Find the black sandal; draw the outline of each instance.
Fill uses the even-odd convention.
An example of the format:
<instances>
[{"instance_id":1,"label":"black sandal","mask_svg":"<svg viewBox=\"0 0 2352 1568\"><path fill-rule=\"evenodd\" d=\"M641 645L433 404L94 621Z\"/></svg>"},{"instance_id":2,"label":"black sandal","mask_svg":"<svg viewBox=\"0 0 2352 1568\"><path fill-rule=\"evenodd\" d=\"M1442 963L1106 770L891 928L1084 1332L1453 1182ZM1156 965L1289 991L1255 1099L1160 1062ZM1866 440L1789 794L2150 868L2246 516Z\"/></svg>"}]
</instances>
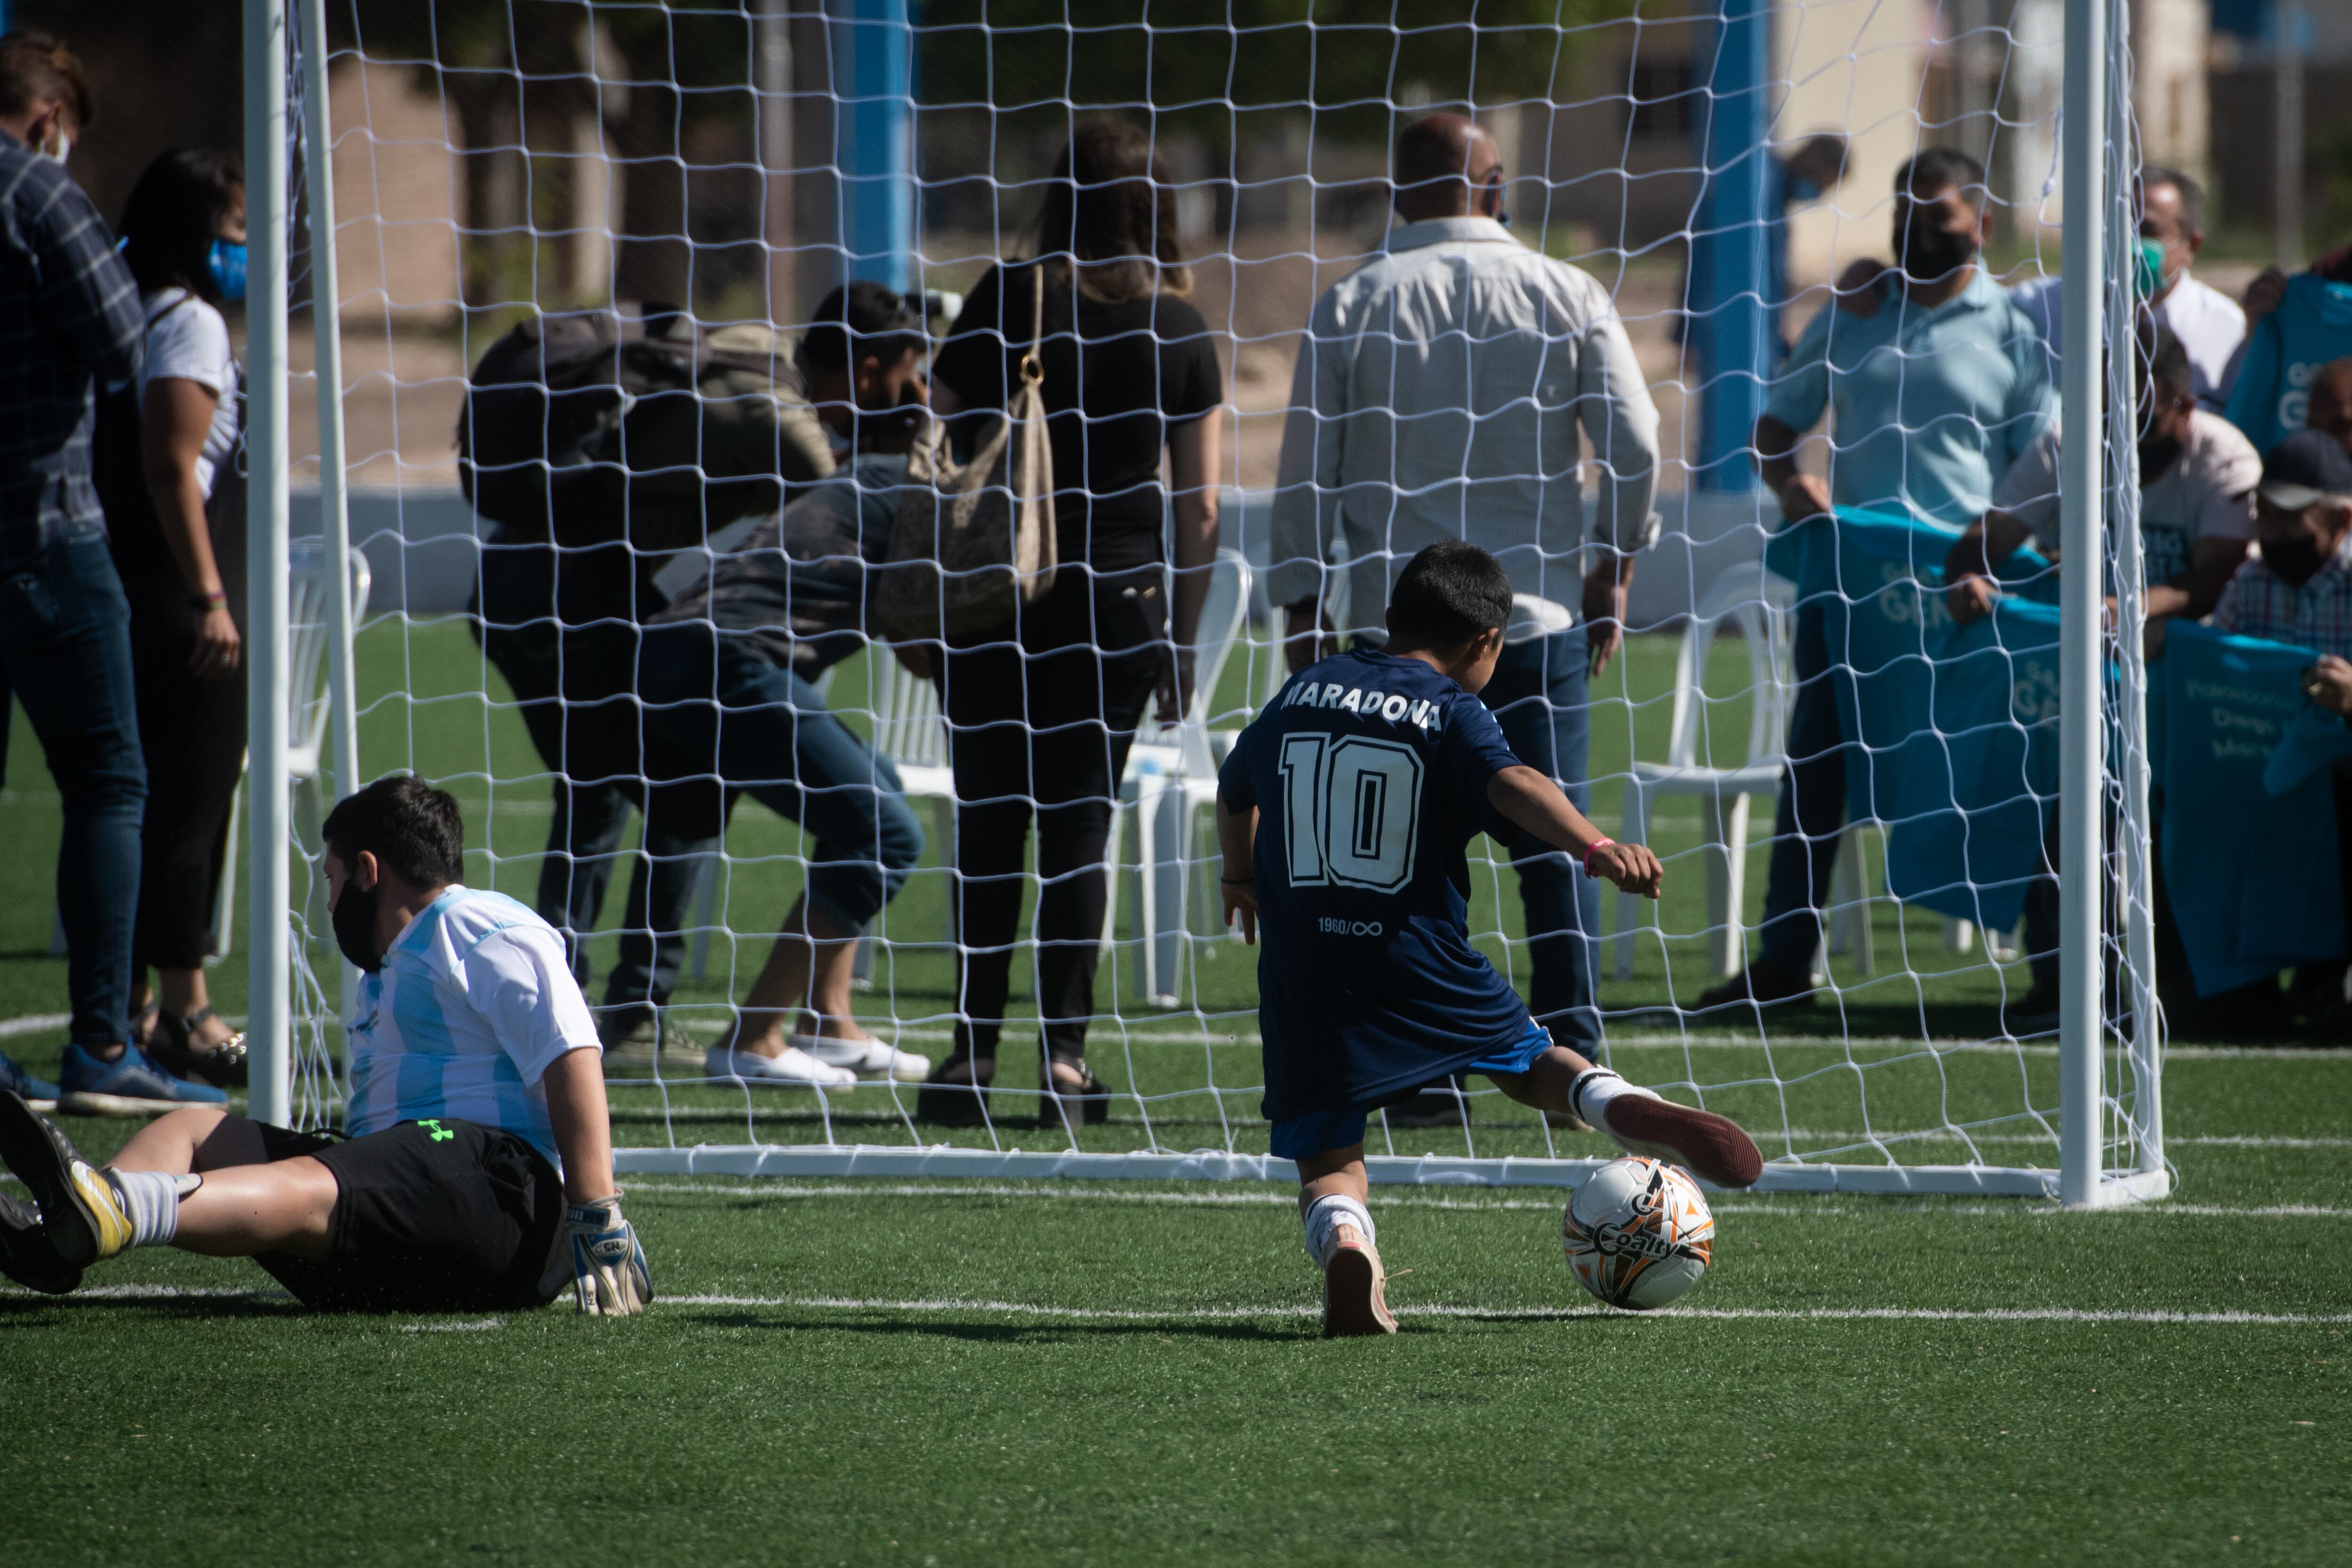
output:
<instances>
[{"instance_id":1,"label":"black sandal","mask_svg":"<svg viewBox=\"0 0 2352 1568\"><path fill-rule=\"evenodd\" d=\"M180 1016L160 1011L145 1051L163 1068L184 1079L205 1082L222 1089L248 1087L247 1033L236 1032L216 1047L200 1049L190 1043L197 1029L218 1016L209 1005L190 1015Z\"/></svg>"},{"instance_id":2,"label":"black sandal","mask_svg":"<svg viewBox=\"0 0 2352 1568\"><path fill-rule=\"evenodd\" d=\"M1070 1126L1071 1107L1077 1108L1079 1125L1099 1125L1108 1121L1110 1108L1110 1091L1094 1077L1082 1056L1067 1057L1049 1054L1042 1067L1041 1100L1037 1120L1040 1126L1063 1125L1066 1131ZM1074 1068L1079 1076L1080 1082L1073 1089L1057 1089L1052 1072L1055 1066Z\"/></svg>"},{"instance_id":3,"label":"black sandal","mask_svg":"<svg viewBox=\"0 0 2352 1568\"><path fill-rule=\"evenodd\" d=\"M952 1052L919 1088L913 1119L919 1123L947 1128L967 1128L987 1125L991 1086L995 1067L993 1058L977 1058ZM947 1076L961 1068L966 1075L959 1079Z\"/></svg>"}]
</instances>

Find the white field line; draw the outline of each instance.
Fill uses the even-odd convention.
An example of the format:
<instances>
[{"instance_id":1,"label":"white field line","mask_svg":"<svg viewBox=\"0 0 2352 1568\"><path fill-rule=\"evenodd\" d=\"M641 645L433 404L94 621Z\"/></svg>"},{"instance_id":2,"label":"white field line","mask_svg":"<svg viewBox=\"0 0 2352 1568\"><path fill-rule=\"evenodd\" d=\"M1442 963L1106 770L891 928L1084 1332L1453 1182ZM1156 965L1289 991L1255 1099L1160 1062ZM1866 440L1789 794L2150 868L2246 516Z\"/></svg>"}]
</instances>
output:
<instances>
[{"instance_id":1,"label":"white field line","mask_svg":"<svg viewBox=\"0 0 2352 1568\"><path fill-rule=\"evenodd\" d=\"M2262 1313L2243 1311L2123 1310L2053 1308L1989 1309L1881 1308L1673 1308L1647 1313L1616 1311L1596 1306L1558 1309L1437 1303L1395 1308L1400 1317L1553 1321L1590 1319L1819 1321L1897 1321L2254 1326L2305 1326L2352 1323L2352 1313ZM1139 1322L1256 1321L1318 1317L1320 1309L1297 1304L1227 1308L1100 1309L963 1298L893 1299L841 1297L791 1297L703 1293L657 1297L652 1308L736 1307L1025 1317L1051 1320ZM133 1300L291 1300L283 1290L142 1285L87 1288L76 1296ZM404 1325L404 1331L479 1331L503 1326L502 1319L451 1323L420 1321ZM32 1293L10 1289L0 1294L27 1296Z\"/></svg>"},{"instance_id":2,"label":"white field line","mask_svg":"<svg viewBox=\"0 0 2352 1568\"><path fill-rule=\"evenodd\" d=\"M1295 1193L1205 1188L1197 1192L1134 1190L1108 1184L1084 1186L980 1182L927 1183L864 1182L796 1184L782 1179L765 1183L718 1184L688 1177L630 1177L625 1189L651 1193L786 1200L803 1198L967 1197L1076 1200L1168 1206L1297 1208ZM2058 1218L2068 1213L2055 1205L2022 1199L1988 1204L1862 1205L1841 1203L1750 1203L1718 1199L1710 1205L1717 1215L1792 1217L1885 1215L1940 1216ZM2099 1215L2168 1215L2198 1217L2352 1219L2352 1208L2301 1205L2194 1205L2167 1202L2101 1209ZM1566 1199L1478 1199L1412 1195L1379 1196L1375 1207L1464 1211L1559 1211Z\"/></svg>"},{"instance_id":3,"label":"white field line","mask_svg":"<svg viewBox=\"0 0 2352 1568\"><path fill-rule=\"evenodd\" d=\"M780 1178L755 1184L723 1184L689 1177L635 1176L626 1189L667 1195L745 1197L771 1200L896 1197L1003 1197L1171 1206L1296 1208L1296 1195L1290 1192L1204 1187L1197 1191L1139 1190L1108 1184L1081 1186L981 1182L807 1184ZM1800 1218L1863 1215L2059 1218L2067 1213L2053 1204L2025 1199L1946 1205L1750 1202L1718 1198L1710 1208L1723 1215ZM2238 1205L2189 1204L2168 1201L2101 1209L2098 1215L2249 1218L2352 1219L2352 1207L2304 1205ZM1487 1199L1383 1194L1379 1207L1450 1211L1558 1211L1566 1200L1508 1198ZM0 1173L0 1184L23 1185L13 1174Z\"/></svg>"},{"instance_id":4,"label":"white field line","mask_svg":"<svg viewBox=\"0 0 2352 1568\"><path fill-rule=\"evenodd\" d=\"M1814 1033L1777 1035L1766 1039L1718 1038L1657 1032L1625 1032L1610 1034L1605 1041L1611 1050L1682 1049L1699 1052L1773 1049L1906 1049L1916 1055L1989 1054L2055 1058L2059 1048L2053 1041L1964 1038L1925 1039L1916 1037L1862 1036L1843 1037ZM1106 1016L1094 1021L1101 1053L1123 1047L1259 1047L1263 1037L1255 1030L1171 1031L1164 1026L1119 1032L1119 1018ZM2166 1047L2166 1060L2209 1060L2352 1061L2352 1047L2174 1046ZM953 1030L920 1025L902 1026L888 1016L869 1016L856 1020L876 1035L903 1042L951 1041ZM727 1026L732 1012L725 1005L712 1004L706 1017L688 1005L672 1008L676 1023L687 1031L714 1036Z\"/></svg>"},{"instance_id":5,"label":"white field line","mask_svg":"<svg viewBox=\"0 0 2352 1568\"><path fill-rule=\"evenodd\" d=\"M1606 1042L1612 1050L1681 1049L1690 1051L1907 1048L1916 1055L1985 1054L2055 1057L2057 1046L2046 1043L1959 1039L1925 1040L1911 1037L1788 1035L1759 1040L1710 1038L1652 1033L1624 1033L1611 1036ZM2352 1047L2172 1046L2165 1052L2167 1061L2259 1059L2275 1062L2352 1062ZM1099 1020L1104 1051L1131 1046L1257 1047L1263 1037L1255 1031L1176 1034L1161 1029L1118 1034L1116 1018ZM885 1037L904 1041L945 1041L952 1038L952 1030L920 1026L899 1027L888 1017L869 1017L858 1021ZM71 1015L60 1013L25 1016L0 1021L0 1039L65 1027ZM685 1006L676 1009L680 1027L712 1036L725 1026L724 1008L714 1004L708 1018ZM1237 1094L1257 1092L1248 1088L1226 1090Z\"/></svg>"}]
</instances>

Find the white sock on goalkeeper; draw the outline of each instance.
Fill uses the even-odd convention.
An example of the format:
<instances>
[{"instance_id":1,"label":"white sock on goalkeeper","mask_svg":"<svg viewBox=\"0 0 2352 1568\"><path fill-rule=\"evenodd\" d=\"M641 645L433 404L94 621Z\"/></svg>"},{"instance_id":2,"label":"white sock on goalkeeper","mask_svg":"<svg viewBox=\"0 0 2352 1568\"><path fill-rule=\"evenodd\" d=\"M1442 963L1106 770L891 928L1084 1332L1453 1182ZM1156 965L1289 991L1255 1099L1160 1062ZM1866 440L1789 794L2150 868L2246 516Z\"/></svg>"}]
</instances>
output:
<instances>
[{"instance_id":1,"label":"white sock on goalkeeper","mask_svg":"<svg viewBox=\"0 0 2352 1568\"><path fill-rule=\"evenodd\" d=\"M1376 1228L1368 1209L1358 1199L1342 1194L1330 1194L1316 1200L1304 1213L1306 1249L1318 1270L1326 1269L1338 1241L1337 1231L1342 1224L1354 1226L1366 1247L1376 1247Z\"/></svg>"},{"instance_id":2,"label":"white sock on goalkeeper","mask_svg":"<svg viewBox=\"0 0 2352 1568\"><path fill-rule=\"evenodd\" d=\"M127 1247L170 1246L176 1237L179 1201L202 1184L201 1175L182 1175L160 1172L123 1171L109 1168L101 1173L116 1194L131 1232Z\"/></svg>"}]
</instances>

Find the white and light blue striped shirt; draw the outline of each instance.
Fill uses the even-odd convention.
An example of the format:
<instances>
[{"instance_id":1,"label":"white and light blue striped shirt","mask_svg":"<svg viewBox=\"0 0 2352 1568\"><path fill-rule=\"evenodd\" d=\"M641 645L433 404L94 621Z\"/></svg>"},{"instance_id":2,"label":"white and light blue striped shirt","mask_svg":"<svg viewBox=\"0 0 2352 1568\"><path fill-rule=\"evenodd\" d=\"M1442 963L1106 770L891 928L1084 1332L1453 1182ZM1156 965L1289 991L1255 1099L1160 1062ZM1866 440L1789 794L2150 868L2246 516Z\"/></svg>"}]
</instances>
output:
<instances>
[{"instance_id":1,"label":"white and light blue striped shirt","mask_svg":"<svg viewBox=\"0 0 2352 1568\"><path fill-rule=\"evenodd\" d=\"M353 1071L346 1123L356 1138L403 1121L446 1116L494 1126L523 1137L561 1168L541 1076L559 1057L574 1048L601 1048L587 1005L568 966L561 936L535 912L506 896L453 885L413 919L386 952L381 973L362 976L355 1017L349 1025Z\"/></svg>"}]
</instances>

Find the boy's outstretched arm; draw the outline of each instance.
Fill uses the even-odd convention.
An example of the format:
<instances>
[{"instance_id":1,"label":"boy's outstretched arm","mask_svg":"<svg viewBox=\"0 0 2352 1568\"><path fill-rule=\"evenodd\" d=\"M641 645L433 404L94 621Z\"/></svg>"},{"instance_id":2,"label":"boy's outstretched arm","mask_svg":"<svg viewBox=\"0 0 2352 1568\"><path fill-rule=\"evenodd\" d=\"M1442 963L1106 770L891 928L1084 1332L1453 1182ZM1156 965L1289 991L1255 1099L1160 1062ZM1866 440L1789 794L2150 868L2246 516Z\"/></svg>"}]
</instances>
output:
<instances>
[{"instance_id":1,"label":"boy's outstretched arm","mask_svg":"<svg viewBox=\"0 0 2352 1568\"><path fill-rule=\"evenodd\" d=\"M1241 812L1232 810L1220 795L1216 804L1216 825L1223 860L1220 871L1220 887L1223 922L1231 928L1238 916L1240 931L1248 944L1255 944L1258 909L1253 876L1253 852L1258 813L1255 805Z\"/></svg>"},{"instance_id":2,"label":"boy's outstretched arm","mask_svg":"<svg viewBox=\"0 0 2352 1568\"><path fill-rule=\"evenodd\" d=\"M1555 783L1536 769L1521 764L1497 772L1488 783L1488 801L1500 815L1539 838L1576 858L1592 875L1609 880L1622 890L1658 898L1664 871L1655 856L1644 846L1618 844L1608 839L1572 805Z\"/></svg>"}]
</instances>

